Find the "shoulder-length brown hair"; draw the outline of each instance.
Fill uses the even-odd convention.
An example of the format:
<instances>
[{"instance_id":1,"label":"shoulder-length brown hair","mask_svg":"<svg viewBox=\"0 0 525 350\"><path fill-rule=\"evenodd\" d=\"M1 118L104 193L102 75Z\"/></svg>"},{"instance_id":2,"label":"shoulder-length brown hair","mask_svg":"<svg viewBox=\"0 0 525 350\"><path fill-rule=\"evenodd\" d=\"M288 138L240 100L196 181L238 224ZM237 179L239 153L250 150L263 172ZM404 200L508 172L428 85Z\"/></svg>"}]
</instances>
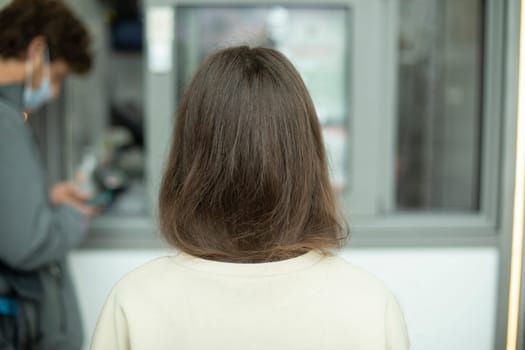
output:
<instances>
[{"instance_id":1,"label":"shoulder-length brown hair","mask_svg":"<svg viewBox=\"0 0 525 350\"><path fill-rule=\"evenodd\" d=\"M179 105L172 146L160 191L159 202L161 229L167 241L180 250L197 257L230 262L260 262L280 260L296 256L313 249L327 252L332 248L339 248L346 237L345 225L339 216L329 178L320 125L310 96L300 76L291 63L278 51L267 48L251 48L243 46L224 49L208 57L201 65L182 98Z\"/></svg>"}]
</instances>

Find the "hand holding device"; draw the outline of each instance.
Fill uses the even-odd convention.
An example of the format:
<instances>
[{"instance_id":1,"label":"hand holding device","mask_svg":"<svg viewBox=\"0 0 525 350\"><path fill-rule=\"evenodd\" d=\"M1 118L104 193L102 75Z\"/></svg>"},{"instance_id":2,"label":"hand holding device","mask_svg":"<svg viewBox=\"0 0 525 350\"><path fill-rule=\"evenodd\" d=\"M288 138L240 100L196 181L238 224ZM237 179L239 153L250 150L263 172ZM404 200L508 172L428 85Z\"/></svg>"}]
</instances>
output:
<instances>
[{"instance_id":1,"label":"hand holding device","mask_svg":"<svg viewBox=\"0 0 525 350\"><path fill-rule=\"evenodd\" d=\"M56 184L51 188L49 192L49 196L50 200L53 205L58 205L62 204L69 205L73 207L81 212L85 215L90 217L95 215L99 212L99 208L94 207L90 206L85 202L92 198L92 193L81 190L78 186L71 182L60 182Z\"/></svg>"}]
</instances>

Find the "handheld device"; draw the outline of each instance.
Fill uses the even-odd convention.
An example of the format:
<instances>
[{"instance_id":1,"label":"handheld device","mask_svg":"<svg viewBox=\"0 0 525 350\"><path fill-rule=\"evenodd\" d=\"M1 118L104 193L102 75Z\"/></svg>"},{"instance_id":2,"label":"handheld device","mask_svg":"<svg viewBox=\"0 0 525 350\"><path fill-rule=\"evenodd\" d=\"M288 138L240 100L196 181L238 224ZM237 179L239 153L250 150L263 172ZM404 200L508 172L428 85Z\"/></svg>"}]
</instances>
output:
<instances>
[{"instance_id":1,"label":"handheld device","mask_svg":"<svg viewBox=\"0 0 525 350\"><path fill-rule=\"evenodd\" d=\"M107 190L98 193L88 200L86 202L87 205L95 207L100 206L104 206L110 203L114 197L113 192Z\"/></svg>"}]
</instances>

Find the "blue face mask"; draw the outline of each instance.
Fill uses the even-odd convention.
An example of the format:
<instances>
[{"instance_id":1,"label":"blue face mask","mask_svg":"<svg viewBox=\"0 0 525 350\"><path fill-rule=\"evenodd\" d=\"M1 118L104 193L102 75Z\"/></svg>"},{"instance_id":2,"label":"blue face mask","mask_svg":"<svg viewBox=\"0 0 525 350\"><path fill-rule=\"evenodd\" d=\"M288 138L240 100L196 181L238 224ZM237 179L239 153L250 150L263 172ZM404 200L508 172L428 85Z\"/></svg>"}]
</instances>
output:
<instances>
[{"instance_id":1,"label":"blue face mask","mask_svg":"<svg viewBox=\"0 0 525 350\"><path fill-rule=\"evenodd\" d=\"M27 57L26 64L26 81L23 94L24 107L30 111L34 111L48 101L52 99L52 88L50 78L49 55L47 47L44 54L44 73L39 87L34 90L32 86L33 74L33 69L31 65L31 60Z\"/></svg>"}]
</instances>

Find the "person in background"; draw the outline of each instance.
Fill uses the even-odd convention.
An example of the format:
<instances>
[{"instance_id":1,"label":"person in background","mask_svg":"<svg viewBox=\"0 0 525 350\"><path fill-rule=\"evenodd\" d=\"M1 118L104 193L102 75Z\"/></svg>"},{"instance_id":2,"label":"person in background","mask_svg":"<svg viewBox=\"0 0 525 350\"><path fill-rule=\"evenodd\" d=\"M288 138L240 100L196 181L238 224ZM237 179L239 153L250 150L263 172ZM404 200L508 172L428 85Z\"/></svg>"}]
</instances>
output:
<instances>
[{"instance_id":1,"label":"person in background","mask_svg":"<svg viewBox=\"0 0 525 350\"><path fill-rule=\"evenodd\" d=\"M62 81L70 73L85 73L91 68L90 38L85 27L61 0L14 0L0 11L0 349L80 349L82 344L82 326L72 282L67 272L66 255L85 238L87 220L98 211L86 204L89 194L81 191L72 182L60 182L48 190L45 186L45 176L29 129L25 122L29 114L59 95Z\"/></svg>"},{"instance_id":2,"label":"person in background","mask_svg":"<svg viewBox=\"0 0 525 350\"><path fill-rule=\"evenodd\" d=\"M159 210L161 229L166 239L180 252L176 255L157 259L128 274L112 290L101 313L92 341L91 349L196 349L254 349L407 350L409 345L405 322L397 300L381 281L337 256L334 251L342 247L348 235L338 210L329 178L320 125L310 96L298 72L282 54L273 49L242 46L224 49L212 55L202 63L179 104L172 146L159 194Z\"/></svg>"}]
</instances>

